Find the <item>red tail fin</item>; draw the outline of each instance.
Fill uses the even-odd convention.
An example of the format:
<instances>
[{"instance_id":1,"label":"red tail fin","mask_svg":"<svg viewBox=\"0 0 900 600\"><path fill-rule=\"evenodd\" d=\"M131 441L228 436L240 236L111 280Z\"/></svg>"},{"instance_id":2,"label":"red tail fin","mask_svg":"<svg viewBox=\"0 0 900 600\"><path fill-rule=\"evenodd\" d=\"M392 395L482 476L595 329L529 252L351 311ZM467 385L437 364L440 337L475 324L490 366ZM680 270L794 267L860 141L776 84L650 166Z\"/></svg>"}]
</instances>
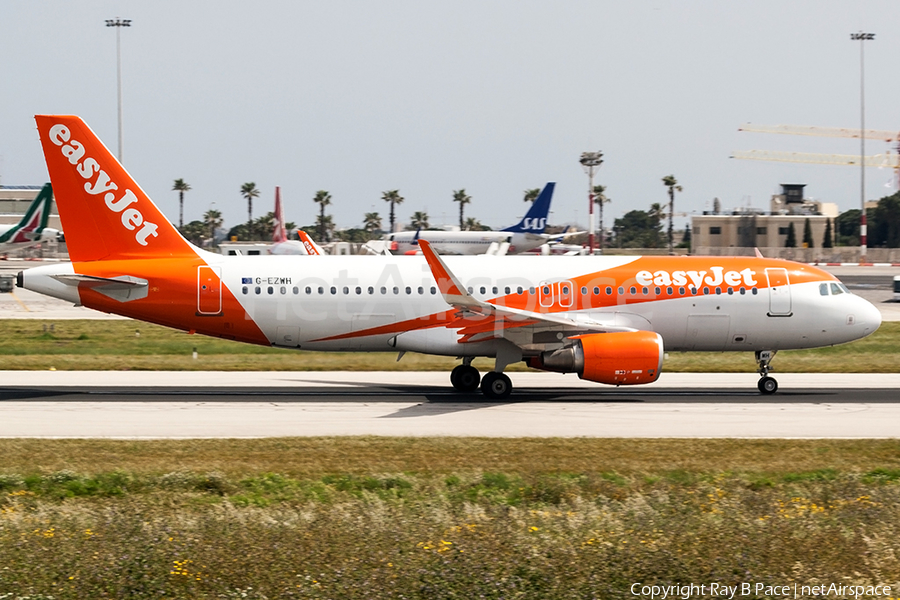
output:
<instances>
[{"instance_id":1,"label":"red tail fin","mask_svg":"<svg viewBox=\"0 0 900 600\"><path fill-rule=\"evenodd\" d=\"M280 187L276 186L275 191L275 209L274 213L275 219L275 227L273 233L273 242L283 242L288 240L284 225L285 222L283 209L280 196Z\"/></svg>"},{"instance_id":2,"label":"red tail fin","mask_svg":"<svg viewBox=\"0 0 900 600\"><path fill-rule=\"evenodd\" d=\"M36 121L71 259L75 262L96 260L177 256L196 256L196 251L164 216L86 124L78 116L57 116L37 115Z\"/></svg>"}]
</instances>

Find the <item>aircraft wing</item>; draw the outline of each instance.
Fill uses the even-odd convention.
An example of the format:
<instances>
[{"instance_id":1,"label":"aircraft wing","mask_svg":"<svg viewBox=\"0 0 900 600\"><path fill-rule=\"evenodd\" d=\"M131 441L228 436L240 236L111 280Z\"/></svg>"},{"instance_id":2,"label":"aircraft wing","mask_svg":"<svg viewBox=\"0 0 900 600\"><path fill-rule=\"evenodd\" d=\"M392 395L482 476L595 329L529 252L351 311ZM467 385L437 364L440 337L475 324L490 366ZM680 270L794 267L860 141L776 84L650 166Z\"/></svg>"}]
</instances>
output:
<instances>
[{"instance_id":1,"label":"aircraft wing","mask_svg":"<svg viewBox=\"0 0 900 600\"><path fill-rule=\"evenodd\" d=\"M619 326L590 319L581 319L554 313L535 312L492 304L473 297L449 269L427 240L420 240L420 245L441 293L447 303L460 310L462 319L457 323L463 336L462 342L480 341L497 337L505 337L520 346L532 345L535 339L546 338L547 343L558 343L561 338L554 339L553 333L561 333L565 337L587 333L597 333L637 331L633 328Z\"/></svg>"}]
</instances>

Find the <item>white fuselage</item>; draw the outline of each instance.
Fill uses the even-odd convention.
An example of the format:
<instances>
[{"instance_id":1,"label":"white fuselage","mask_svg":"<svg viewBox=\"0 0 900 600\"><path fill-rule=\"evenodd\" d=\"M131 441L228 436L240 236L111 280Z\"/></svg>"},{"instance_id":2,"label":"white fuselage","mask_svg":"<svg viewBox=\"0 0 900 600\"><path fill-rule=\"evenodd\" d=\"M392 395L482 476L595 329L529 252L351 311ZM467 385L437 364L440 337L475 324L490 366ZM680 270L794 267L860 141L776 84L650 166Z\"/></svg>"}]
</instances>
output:
<instances>
[{"instance_id":1,"label":"white fuselage","mask_svg":"<svg viewBox=\"0 0 900 600\"><path fill-rule=\"evenodd\" d=\"M663 337L666 351L746 351L808 348L840 344L869 335L881 324L880 312L866 300L847 292L836 280L791 283L774 289L764 286L770 270L784 270L778 265L809 271L815 268L783 261L769 261L756 267L750 258L743 276L735 271L728 285L698 287L694 295L690 286L644 285L641 257L445 257L446 264L476 299L495 302L518 302L529 311L556 311L586 323L655 331ZM372 257L228 257L203 252L202 257L272 344L312 350L411 351L458 356L494 356L497 340L460 342L460 330L439 320L455 312L442 297L428 264L422 256ZM78 288L61 284L51 275L73 272L72 264L46 266L24 271L24 287L80 303ZM678 258L655 258L653 265L679 265ZM137 260L132 272L116 274L142 278ZM129 302L121 302L119 312L129 317Z\"/></svg>"}]
</instances>

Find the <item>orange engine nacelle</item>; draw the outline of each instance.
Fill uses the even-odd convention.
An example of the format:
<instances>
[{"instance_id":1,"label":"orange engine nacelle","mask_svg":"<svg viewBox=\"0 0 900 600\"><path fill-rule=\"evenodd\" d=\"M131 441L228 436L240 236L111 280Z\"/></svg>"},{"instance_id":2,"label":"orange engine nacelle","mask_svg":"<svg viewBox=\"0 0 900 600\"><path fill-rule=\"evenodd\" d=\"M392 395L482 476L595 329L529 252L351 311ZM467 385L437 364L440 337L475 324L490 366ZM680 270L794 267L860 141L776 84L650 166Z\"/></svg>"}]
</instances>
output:
<instances>
[{"instance_id":1,"label":"orange engine nacelle","mask_svg":"<svg viewBox=\"0 0 900 600\"><path fill-rule=\"evenodd\" d=\"M628 385L652 383L658 379L661 370L664 354L663 340L659 334L650 331L602 333L576 336L570 339L575 340L575 344L550 352L545 352L539 356L529 358L528 365L534 368L562 372L576 372L581 379L613 385Z\"/></svg>"}]
</instances>

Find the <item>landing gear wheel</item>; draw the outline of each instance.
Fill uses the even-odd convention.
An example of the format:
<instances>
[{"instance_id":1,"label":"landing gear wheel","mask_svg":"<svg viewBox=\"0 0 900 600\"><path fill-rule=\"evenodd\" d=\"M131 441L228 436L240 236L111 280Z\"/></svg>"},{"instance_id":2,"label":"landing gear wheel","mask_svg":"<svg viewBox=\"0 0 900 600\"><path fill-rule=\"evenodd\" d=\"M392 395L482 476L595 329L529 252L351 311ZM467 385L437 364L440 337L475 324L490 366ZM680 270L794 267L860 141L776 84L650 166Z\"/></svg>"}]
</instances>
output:
<instances>
[{"instance_id":1,"label":"landing gear wheel","mask_svg":"<svg viewBox=\"0 0 900 600\"><path fill-rule=\"evenodd\" d=\"M778 387L778 383L774 378L767 376L760 378L758 384L758 388L761 393L765 395L769 395L773 394L777 391Z\"/></svg>"},{"instance_id":2,"label":"landing gear wheel","mask_svg":"<svg viewBox=\"0 0 900 600\"><path fill-rule=\"evenodd\" d=\"M512 388L512 383L508 376L502 373L492 372L488 372L481 381L481 390L486 397L493 399L505 399L511 394Z\"/></svg>"},{"instance_id":3,"label":"landing gear wheel","mask_svg":"<svg viewBox=\"0 0 900 600\"><path fill-rule=\"evenodd\" d=\"M456 390L463 392L472 392L478 389L481 378L480 374L476 368L469 365L462 364L457 366L451 371L450 378L451 383Z\"/></svg>"}]
</instances>

